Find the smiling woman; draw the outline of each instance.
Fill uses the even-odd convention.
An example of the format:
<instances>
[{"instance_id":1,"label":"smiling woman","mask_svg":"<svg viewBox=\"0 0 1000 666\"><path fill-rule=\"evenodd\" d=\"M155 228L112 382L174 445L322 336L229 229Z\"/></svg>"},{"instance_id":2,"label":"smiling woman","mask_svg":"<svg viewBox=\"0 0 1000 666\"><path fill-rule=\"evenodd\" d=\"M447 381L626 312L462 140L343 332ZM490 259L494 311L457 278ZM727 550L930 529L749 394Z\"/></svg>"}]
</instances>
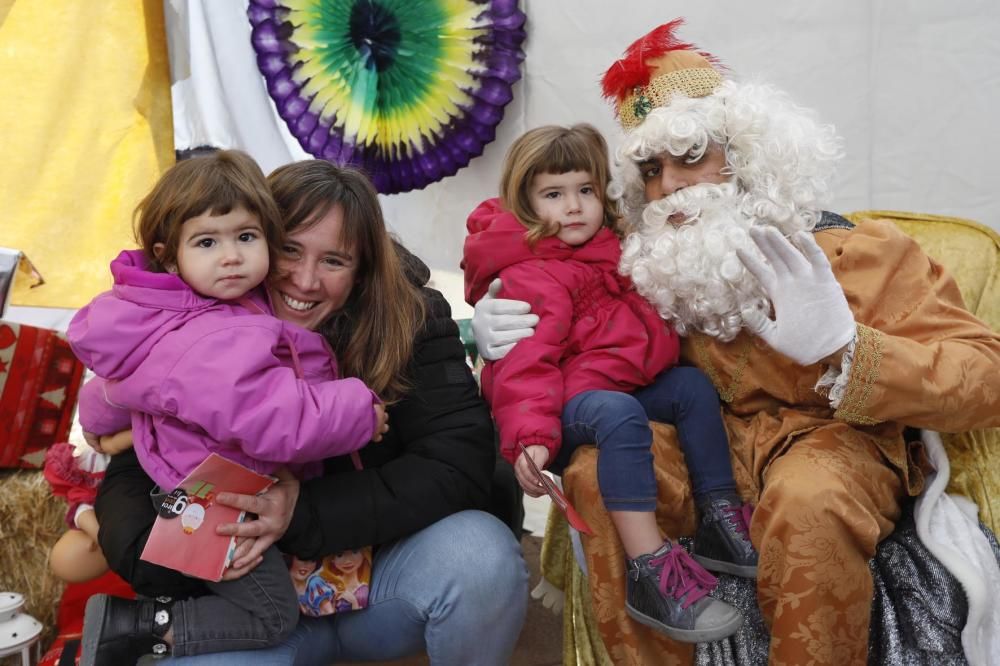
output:
<instances>
[{"instance_id":1,"label":"smiling woman","mask_svg":"<svg viewBox=\"0 0 1000 666\"><path fill-rule=\"evenodd\" d=\"M329 339L346 374L362 377L377 394L390 401L401 395L406 384L405 367L411 358L415 333L425 319L425 296L405 272L400 256L421 263L406 250L396 247L388 234L377 195L370 181L359 171L320 160L307 160L277 168L267 179L280 211L288 238L270 288L278 316L319 331Z\"/></svg>"},{"instance_id":2,"label":"smiling woman","mask_svg":"<svg viewBox=\"0 0 1000 666\"><path fill-rule=\"evenodd\" d=\"M345 247L343 231L344 208L339 204L331 207L322 215L290 232L282 249L277 268L277 274L269 285L276 316L313 330L331 314L340 310L350 297L357 273L357 264L349 247Z\"/></svg>"}]
</instances>

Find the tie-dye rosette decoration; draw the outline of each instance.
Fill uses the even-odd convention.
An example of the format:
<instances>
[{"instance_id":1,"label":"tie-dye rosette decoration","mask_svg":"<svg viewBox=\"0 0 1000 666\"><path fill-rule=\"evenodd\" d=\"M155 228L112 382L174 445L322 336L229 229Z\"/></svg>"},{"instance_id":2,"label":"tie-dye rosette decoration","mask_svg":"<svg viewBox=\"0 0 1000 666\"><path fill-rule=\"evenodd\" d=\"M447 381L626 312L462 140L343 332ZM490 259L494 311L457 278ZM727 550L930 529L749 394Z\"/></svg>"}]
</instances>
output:
<instances>
[{"instance_id":1,"label":"tie-dye rosette decoration","mask_svg":"<svg viewBox=\"0 0 1000 666\"><path fill-rule=\"evenodd\" d=\"M456 173L492 141L506 105L512 98L512 86L520 77L525 17L516 0L250 0L248 11L258 63L279 113L304 149L318 158L361 167L370 175L380 193L394 193L417 189Z\"/></svg>"}]
</instances>

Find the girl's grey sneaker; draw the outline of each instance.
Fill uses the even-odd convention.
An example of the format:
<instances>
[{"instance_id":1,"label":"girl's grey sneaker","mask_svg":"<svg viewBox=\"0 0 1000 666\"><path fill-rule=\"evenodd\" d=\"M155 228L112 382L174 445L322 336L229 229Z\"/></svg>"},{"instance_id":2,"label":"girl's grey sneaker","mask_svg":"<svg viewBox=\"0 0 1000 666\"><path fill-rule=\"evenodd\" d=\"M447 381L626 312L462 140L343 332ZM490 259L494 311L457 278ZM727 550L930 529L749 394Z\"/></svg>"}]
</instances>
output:
<instances>
[{"instance_id":1,"label":"girl's grey sneaker","mask_svg":"<svg viewBox=\"0 0 1000 666\"><path fill-rule=\"evenodd\" d=\"M749 534L749 528L752 512L752 506L745 503L734 493L727 493L699 503L700 516L693 549L693 558L707 570L719 573L726 573L747 578L757 578L758 553L751 542Z\"/></svg>"},{"instance_id":2,"label":"girl's grey sneaker","mask_svg":"<svg viewBox=\"0 0 1000 666\"><path fill-rule=\"evenodd\" d=\"M717 641L736 633L743 621L743 615L732 606L708 595L718 582L690 557L684 549L668 542L655 552L627 561L626 611L636 621L653 628L678 641L692 643Z\"/></svg>"}]
</instances>

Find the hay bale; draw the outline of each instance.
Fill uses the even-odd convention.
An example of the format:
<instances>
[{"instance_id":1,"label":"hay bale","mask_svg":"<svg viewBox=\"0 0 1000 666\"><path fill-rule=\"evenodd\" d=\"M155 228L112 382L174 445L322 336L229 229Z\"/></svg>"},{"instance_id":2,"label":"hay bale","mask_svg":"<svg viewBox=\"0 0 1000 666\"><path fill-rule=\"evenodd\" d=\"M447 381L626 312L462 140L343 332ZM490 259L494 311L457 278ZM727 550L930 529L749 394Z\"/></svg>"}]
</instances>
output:
<instances>
[{"instance_id":1,"label":"hay bale","mask_svg":"<svg viewBox=\"0 0 1000 666\"><path fill-rule=\"evenodd\" d=\"M40 470L2 470L0 474L0 589L18 592L25 596L25 611L43 623L46 628L42 636L43 645L54 637L57 607L64 585L49 571L48 560L51 548L61 534L67 529L64 519L67 509L66 501L52 495L50 487Z\"/></svg>"}]
</instances>

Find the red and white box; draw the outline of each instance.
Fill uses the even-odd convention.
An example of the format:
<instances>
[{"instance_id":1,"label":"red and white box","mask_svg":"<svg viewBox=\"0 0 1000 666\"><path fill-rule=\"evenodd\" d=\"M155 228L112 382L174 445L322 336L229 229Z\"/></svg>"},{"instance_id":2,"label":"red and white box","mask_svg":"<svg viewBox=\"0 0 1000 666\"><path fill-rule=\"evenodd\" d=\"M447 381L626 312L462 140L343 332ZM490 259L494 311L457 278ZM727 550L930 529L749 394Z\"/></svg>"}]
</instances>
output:
<instances>
[{"instance_id":1,"label":"red and white box","mask_svg":"<svg viewBox=\"0 0 1000 666\"><path fill-rule=\"evenodd\" d=\"M64 334L53 330L0 320L0 468L39 468L43 467L46 449L55 442L67 441L84 371L84 367L73 354Z\"/></svg>"}]
</instances>

